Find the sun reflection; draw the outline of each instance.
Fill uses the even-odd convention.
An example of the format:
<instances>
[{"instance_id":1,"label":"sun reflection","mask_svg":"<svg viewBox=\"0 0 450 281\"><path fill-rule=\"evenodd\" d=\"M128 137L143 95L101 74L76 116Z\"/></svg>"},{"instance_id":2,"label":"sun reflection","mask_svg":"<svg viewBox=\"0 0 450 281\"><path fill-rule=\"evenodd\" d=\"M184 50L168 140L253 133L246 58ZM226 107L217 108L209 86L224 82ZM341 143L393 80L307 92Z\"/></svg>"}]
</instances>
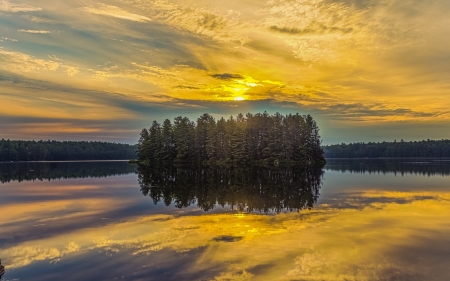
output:
<instances>
[{"instance_id":1,"label":"sun reflection","mask_svg":"<svg viewBox=\"0 0 450 281\"><path fill-rule=\"evenodd\" d=\"M243 213L238 213L234 215L235 217L240 218L244 218L247 216Z\"/></svg>"},{"instance_id":2,"label":"sun reflection","mask_svg":"<svg viewBox=\"0 0 450 281\"><path fill-rule=\"evenodd\" d=\"M447 222L450 217L449 198L450 192L409 192L397 193L377 191L365 191L356 197L347 199L358 208L337 208L322 206L314 210L273 215L250 214L246 213L193 215L187 213L182 216L160 215L148 215L123 222L113 223L95 228L84 228L68 233L54 235L37 240L32 240L0 249L0 257L8 257L8 268L24 267L39 261L51 261L67 260L76 253L82 253L106 251L121 253L131 250L134 255L164 255L163 250L170 250L184 254L196 249L206 249L199 258L195 268L188 268L192 271L202 272L204 264L213 265L224 265L214 280L249 280L250 277L241 272L263 265L272 264L258 280L371 280L371 276L383 276L396 272L397 276L411 276L427 268L430 264L420 264L421 268L410 270L409 259L403 256L404 249L430 249L429 241L445 236L449 229ZM398 203L394 198L407 199ZM418 241L419 234L425 238ZM424 252L430 256L435 252ZM393 280L387 277L379 280ZM437 274L445 274L444 270Z\"/></svg>"}]
</instances>

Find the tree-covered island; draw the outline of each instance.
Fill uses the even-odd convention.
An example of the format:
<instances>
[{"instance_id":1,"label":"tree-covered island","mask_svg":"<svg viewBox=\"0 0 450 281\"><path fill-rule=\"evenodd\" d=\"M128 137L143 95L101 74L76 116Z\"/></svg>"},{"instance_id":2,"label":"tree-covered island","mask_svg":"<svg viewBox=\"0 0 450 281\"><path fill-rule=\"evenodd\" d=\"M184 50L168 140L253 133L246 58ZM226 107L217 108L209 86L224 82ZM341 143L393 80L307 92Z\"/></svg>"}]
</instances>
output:
<instances>
[{"instance_id":1,"label":"tree-covered island","mask_svg":"<svg viewBox=\"0 0 450 281\"><path fill-rule=\"evenodd\" d=\"M296 164L321 165L325 163L318 126L311 116L297 114L282 115L278 113L271 115L265 112L255 114L247 113L246 115L240 114L235 118L232 116L226 120L222 118L216 121L214 117L206 113L201 116L194 122L185 117L176 117L173 123L167 119L161 124L154 120L149 129L143 129L140 135L137 154L139 163L152 164L160 162L223 164Z\"/></svg>"}]
</instances>

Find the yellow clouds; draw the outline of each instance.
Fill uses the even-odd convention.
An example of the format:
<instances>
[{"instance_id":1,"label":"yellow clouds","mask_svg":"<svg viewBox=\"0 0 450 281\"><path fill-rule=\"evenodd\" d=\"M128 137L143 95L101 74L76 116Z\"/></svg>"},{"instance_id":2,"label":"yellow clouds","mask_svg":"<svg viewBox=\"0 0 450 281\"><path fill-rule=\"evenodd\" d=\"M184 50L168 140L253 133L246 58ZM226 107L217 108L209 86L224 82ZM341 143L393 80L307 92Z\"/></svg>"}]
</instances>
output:
<instances>
[{"instance_id":1,"label":"yellow clouds","mask_svg":"<svg viewBox=\"0 0 450 281\"><path fill-rule=\"evenodd\" d=\"M98 15L102 15L109 16L121 19L140 22L146 22L151 21L151 19L147 17L140 15L128 12L124 10L119 8L119 7L102 4L99 4L97 8L91 7L86 7L82 9L83 11L94 14Z\"/></svg>"},{"instance_id":2,"label":"yellow clouds","mask_svg":"<svg viewBox=\"0 0 450 281\"><path fill-rule=\"evenodd\" d=\"M137 7L142 10L151 15L154 20L176 28L182 30L186 30L195 34L211 38L215 40L226 42L231 41L235 41L243 44L249 41L248 36L241 31L243 23L240 20L240 15L239 11L234 12L231 8L223 14L215 9L206 9L202 7L193 7L187 3L163 0L149 2L140 0L121 0L121 2L131 6Z\"/></svg>"},{"instance_id":3,"label":"yellow clouds","mask_svg":"<svg viewBox=\"0 0 450 281\"><path fill-rule=\"evenodd\" d=\"M113 82L115 78L127 78L154 85L159 87L163 93L174 98L184 100L226 101L233 100L238 96L248 97L254 100L266 98L268 96L259 96L258 91L258 87L264 87L264 85L272 84L277 82L262 82L248 75L232 74L225 73L221 74L213 73L183 65L176 65L172 68L166 69L152 65L133 62L132 64L133 68L124 69L116 68L103 71L97 71L95 75L96 79L108 79Z\"/></svg>"},{"instance_id":4,"label":"yellow clouds","mask_svg":"<svg viewBox=\"0 0 450 281\"><path fill-rule=\"evenodd\" d=\"M48 76L48 72L55 72L59 70L69 76L75 76L79 71L78 67L76 67L64 64L55 57L52 59L43 59L31 56L27 54L19 52L11 51L5 49L0 46L0 62L3 64L0 66L0 70L4 70L12 72L19 74L30 73L39 73L44 76ZM50 33L49 31L37 30L20 30L21 32L43 34Z\"/></svg>"},{"instance_id":5,"label":"yellow clouds","mask_svg":"<svg viewBox=\"0 0 450 281\"><path fill-rule=\"evenodd\" d=\"M57 21L46 18L36 16L26 15L21 16L21 17L26 19L30 21L30 22L39 23L57 23Z\"/></svg>"},{"instance_id":6,"label":"yellow clouds","mask_svg":"<svg viewBox=\"0 0 450 281\"><path fill-rule=\"evenodd\" d=\"M9 51L2 48L0 48L0 60L2 63L1 69L18 73L27 72L52 71L58 70L60 63L51 60L47 60L39 59L23 53L13 51Z\"/></svg>"},{"instance_id":7,"label":"yellow clouds","mask_svg":"<svg viewBox=\"0 0 450 281\"><path fill-rule=\"evenodd\" d=\"M8 266L14 268L20 267L37 260L55 260L66 257L69 251L83 253L102 250L120 253L131 251L135 255L151 255L154 260L163 249L186 254L195 249L203 249L201 254L187 271L200 272L207 268L221 266L222 271L210 279L221 280L385 280L411 275L419 277L422 272L436 270L437 274L445 274L440 267L432 263L416 263L404 254L420 253L422 258L427 259L428 251L420 251L428 246L427 241L441 237L450 230L447 222L450 218L450 194L438 192L414 193L373 192L362 193L349 199L356 208L338 209L324 206L308 211L275 215L239 214L209 214L192 216L187 213L178 216L162 215L151 215L124 222L91 229L79 230L69 234L28 242L12 247L0 250L0 255L10 257Z\"/></svg>"},{"instance_id":8,"label":"yellow clouds","mask_svg":"<svg viewBox=\"0 0 450 281\"><path fill-rule=\"evenodd\" d=\"M20 5L21 4L15 4L10 2L6 0L1 0L0 3L0 11L16 13L19 12L26 12L39 11L42 9L38 7L32 7L34 6L24 4Z\"/></svg>"},{"instance_id":9,"label":"yellow clouds","mask_svg":"<svg viewBox=\"0 0 450 281\"><path fill-rule=\"evenodd\" d=\"M34 30L26 29L28 30L22 29L21 29L17 31L26 33L39 34L48 34L52 32L45 30Z\"/></svg>"},{"instance_id":10,"label":"yellow clouds","mask_svg":"<svg viewBox=\"0 0 450 281\"><path fill-rule=\"evenodd\" d=\"M361 23L363 19L364 13L356 10L352 7L349 7L342 3L333 3L327 4L321 0L313 1L271 1L262 9L258 12L264 17L263 23L267 30L273 32L274 36L279 38L287 43L292 49L294 57L309 63L324 63L328 64L336 61L345 62L345 53L343 49L351 42L357 39L351 33L355 32L361 28Z\"/></svg>"},{"instance_id":11,"label":"yellow clouds","mask_svg":"<svg viewBox=\"0 0 450 281\"><path fill-rule=\"evenodd\" d=\"M101 125L89 124L95 128L75 126L71 123L75 118L79 120L106 120L120 116L125 119L130 117L130 113L123 109L115 107L114 105L100 104L102 97L98 95L88 95L81 91L77 96L65 97L65 88L49 90L43 89L38 85L16 85L6 82L1 82L0 85L3 89L2 98L2 102L0 105L0 110L3 116L26 116L38 118L50 118L57 119L57 121L48 120L44 123L35 120L23 125L16 125L16 130L23 133L33 131L34 133L47 131L52 132L60 130L67 132L71 131L76 132L96 130ZM104 108L109 108L108 112L102 112ZM28 91L24 93L24 89L28 89ZM65 119L71 121L61 121Z\"/></svg>"},{"instance_id":12,"label":"yellow clouds","mask_svg":"<svg viewBox=\"0 0 450 281\"><path fill-rule=\"evenodd\" d=\"M356 127L363 121L367 124L405 122L424 122L428 124L450 120L448 94L450 69L446 63L450 55L450 36L448 27L448 3L444 0L413 1L305 0L236 1L146 0L64 1L25 0L18 4L2 0L0 4L1 13L7 13L4 38L14 38L15 42L5 39L0 40L0 70L16 73L28 78L89 90L101 91L109 100L117 94L126 96L134 103L156 103L158 107L172 108L174 101L217 114L229 115L229 107L218 103L205 110L204 101L213 102L231 101L242 98L257 107L265 100L272 111L300 111L313 114L318 118ZM138 119L143 111L134 111L126 103L117 105ZM151 109L141 121L157 118ZM221 74L231 74L230 78L222 79ZM69 91L65 95L72 96L77 94Z\"/></svg>"}]
</instances>

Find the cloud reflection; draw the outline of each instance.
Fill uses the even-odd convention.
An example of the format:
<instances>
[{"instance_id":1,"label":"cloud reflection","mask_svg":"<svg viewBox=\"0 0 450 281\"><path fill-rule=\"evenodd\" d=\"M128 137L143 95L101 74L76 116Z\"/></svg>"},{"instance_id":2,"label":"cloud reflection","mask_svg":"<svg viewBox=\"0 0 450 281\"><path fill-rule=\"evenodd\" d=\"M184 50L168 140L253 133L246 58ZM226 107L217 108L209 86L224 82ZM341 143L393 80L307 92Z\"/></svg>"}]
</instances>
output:
<instances>
[{"instance_id":1,"label":"cloud reflection","mask_svg":"<svg viewBox=\"0 0 450 281\"><path fill-rule=\"evenodd\" d=\"M438 264L433 264L433 257L438 249L438 245L421 253L421 262L406 255L411 249L414 253L425 247L433 239L439 242L448 243L445 233L449 233L450 229L447 223L450 218L450 194L439 192L402 192L366 191L347 199L353 205L359 205L359 209L324 205L309 211L305 210L298 213L284 213L276 215L243 214L235 213L194 215L189 211L179 215L150 215L89 229L80 229L64 235L26 242L0 250L0 256L8 258L4 262L8 268L20 268L42 260L55 262L59 260L72 258L76 255L102 251L119 254L118 259L135 259L143 255L149 255L154 259L164 256L167 251L188 254L192 251L201 251L189 268L183 268L187 273L198 272L216 266L222 270L206 277L211 280L401 280L416 277L420 280L426 272L433 272L428 276L440 278L426 280L442 280L449 272L441 265L449 263L445 259ZM440 248L440 252L448 254L448 248ZM171 265L171 260L165 260L166 266Z\"/></svg>"}]
</instances>

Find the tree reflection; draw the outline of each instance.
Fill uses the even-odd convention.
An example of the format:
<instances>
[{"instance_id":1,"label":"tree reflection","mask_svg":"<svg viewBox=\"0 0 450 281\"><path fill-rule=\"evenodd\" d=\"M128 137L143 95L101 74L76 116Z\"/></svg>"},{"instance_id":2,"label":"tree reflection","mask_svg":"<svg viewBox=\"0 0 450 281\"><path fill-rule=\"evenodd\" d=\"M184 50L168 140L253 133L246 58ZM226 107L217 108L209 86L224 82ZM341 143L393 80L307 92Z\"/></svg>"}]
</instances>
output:
<instances>
[{"instance_id":1,"label":"tree reflection","mask_svg":"<svg viewBox=\"0 0 450 281\"><path fill-rule=\"evenodd\" d=\"M1 260L0 258L0 278L4 275L5 271L5 267L2 265Z\"/></svg>"},{"instance_id":2,"label":"tree reflection","mask_svg":"<svg viewBox=\"0 0 450 281\"><path fill-rule=\"evenodd\" d=\"M135 173L136 168L135 165L131 165L127 162L116 162L110 161L112 162L26 162L0 163L0 182L3 183L14 181L23 182L21 181L48 180L64 179L75 178L96 178Z\"/></svg>"},{"instance_id":3,"label":"tree reflection","mask_svg":"<svg viewBox=\"0 0 450 281\"><path fill-rule=\"evenodd\" d=\"M214 209L216 206L229 207L235 210L250 212L256 211L261 212L280 212L284 210L299 210L312 207L317 200L322 183L323 170L319 168L301 166L277 167L246 166L220 167L216 166L208 167L162 166L155 167L138 166L139 181L143 195L151 197L154 203L162 202L166 205L172 204L180 209L194 204L206 211Z\"/></svg>"},{"instance_id":4,"label":"tree reflection","mask_svg":"<svg viewBox=\"0 0 450 281\"><path fill-rule=\"evenodd\" d=\"M368 174L380 174L392 173L396 175L413 174L427 176L434 176L438 175L445 176L450 176L450 159L436 158L411 158L407 159L327 159L326 169L334 171Z\"/></svg>"}]
</instances>

